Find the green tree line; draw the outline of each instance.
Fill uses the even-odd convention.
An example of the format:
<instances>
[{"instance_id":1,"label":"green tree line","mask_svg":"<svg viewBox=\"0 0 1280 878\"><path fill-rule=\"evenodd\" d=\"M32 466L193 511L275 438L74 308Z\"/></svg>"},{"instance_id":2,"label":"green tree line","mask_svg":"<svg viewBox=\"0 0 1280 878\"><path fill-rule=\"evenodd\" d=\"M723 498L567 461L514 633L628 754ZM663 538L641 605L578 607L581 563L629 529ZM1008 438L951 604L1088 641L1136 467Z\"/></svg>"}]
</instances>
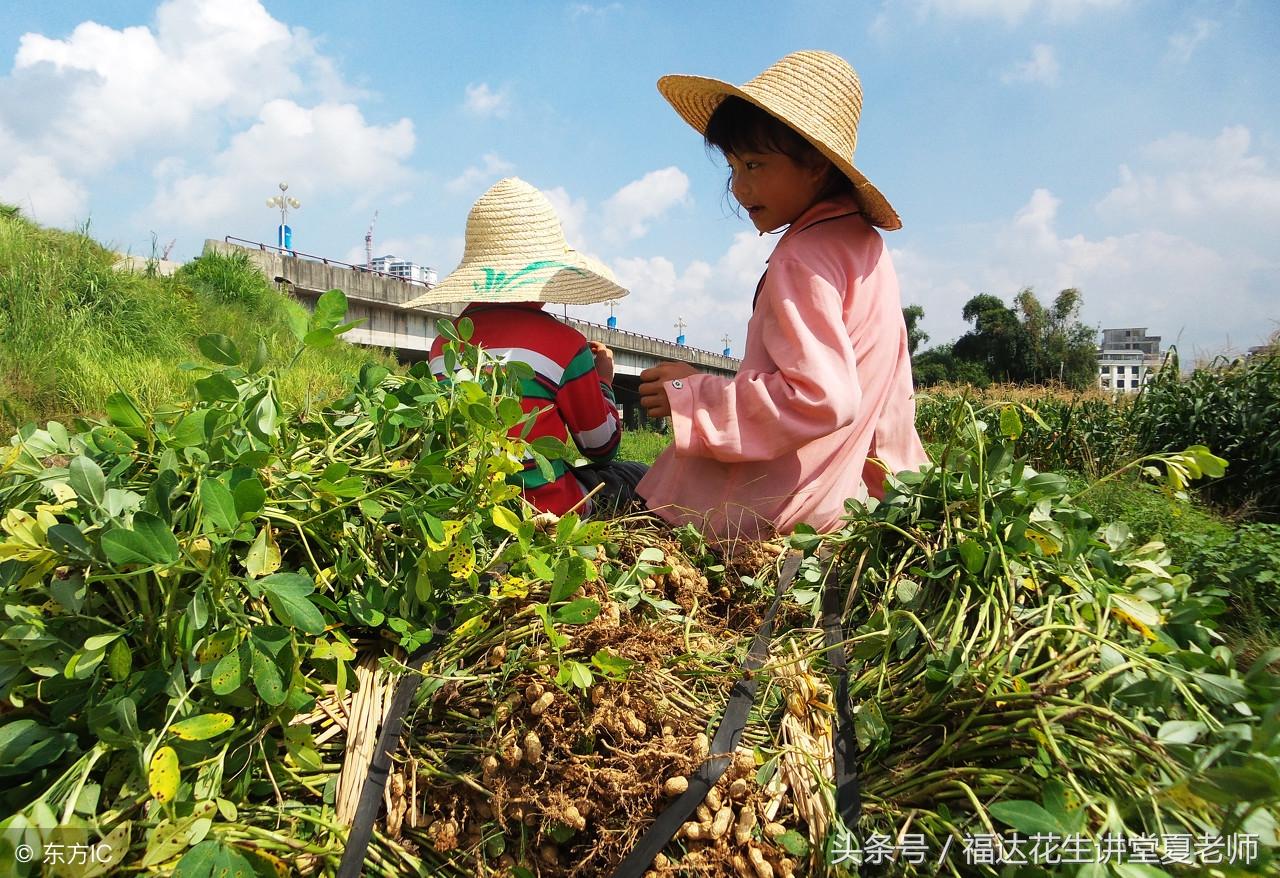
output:
<instances>
[{"instance_id":1,"label":"green tree line","mask_svg":"<svg viewBox=\"0 0 1280 878\"><path fill-rule=\"evenodd\" d=\"M913 361L913 373L918 386L927 386L948 381L983 386L993 383L1042 384L1056 382L1076 390L1093 386L1097 375L1097 329L1083 324L1079 316L1082 299L1079 289L1070 288L1060 291L1049 306L1042 303L1031 288L1025 288L1015 296L1011 307L995 295L984 293L975 296L963 305L962 316L973 327L954 342L917 351L930 337L918 327L924 313L922 306L912 304L903 309Z\"/></svg>"}]
</instances>

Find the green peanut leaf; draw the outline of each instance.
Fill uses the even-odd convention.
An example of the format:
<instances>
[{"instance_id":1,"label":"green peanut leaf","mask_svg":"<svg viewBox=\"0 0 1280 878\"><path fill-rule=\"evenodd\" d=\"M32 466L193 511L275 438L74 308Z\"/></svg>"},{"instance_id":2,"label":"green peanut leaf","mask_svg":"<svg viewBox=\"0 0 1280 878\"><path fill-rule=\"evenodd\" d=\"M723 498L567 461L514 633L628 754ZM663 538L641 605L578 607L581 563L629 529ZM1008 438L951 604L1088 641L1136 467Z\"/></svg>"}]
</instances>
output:
<instances>
[{"instance_id":1,"label":"green peanut leaf","mask_svg":"<svg viewBox=\"0 0 1280 878\"><path fill-rule=\"evenodd\" d=\"M246 857L234 847L217 840L205 839L186 852L174 869L172 878L256 878L257 873Z\"/></svg>"},{"instance_id":2,"label":"green peanut leaf","mask_svg":"<svg viewBox=\"0 0 1280 878\"><path fill-rule=\"evenodd\" d=\"M224 733L232 728L234 724L234 717L227 713L211 713L187 718L172 725L169 730L180 739L192 741L203 741L217 736Z\"/></svg>"},{"instance_id":3,"label":"green peanut leaf","mask_svg":"<svg viewBox=\"0 0 1280 878\"><path fill-rule=\"evenodd\" d=\"M314 584L309 576L299 573L278 573L263 578L259 583L273 612L281 622L309 634L319 634L325 631L325 621L319 610L307 597L315 591Z\"/></svg>"},{"instance_id":4,"label":"green peanut leaf","mask_svg":"<svg viewBox=\"0 0 1280 878\"><path fill-rule=\"evenodd\" d=\"M221 373L214 373L195 382L195 388L201 400L211 402L226 400L231 401L238 399L238 392L231 380Z\"/></svg>"},{"instance_id":5,"label":"green peanut leaf","mask_svg":"<svg viewBox=\"0 0 1280 878\"><path fill-rule=\"evenodd\" d=\"M331 289L323 294L317 299L310 324L314 328L331 330L336 328L346 314L348 307L348 302L345 293L339 289Z\"/></svg>"},{"instance_id":6,"label":"green peanut leaf","mask_svg":"<svg viewBox=\"0 0 1280 878\"><path fill-rule=\"evenodd\" d=\"M585 624L596 618L601 610L600 605L596 600L589 598L580 598L558 609L552 616L553 621L565 624Z\"/></svg>"},{"instance_id":7,"label":"green peanut leaf","mask_svg":"<svg viewBox=\"0 0 1280 878\"><path fill-rule=\"evenodd\" d=\"M230 490L221 482L215 479L205 479L200 484L199 494L204 510L203 524L206 532L229 534L234 532L239 522L235 500Z\"/></svg>"},{"instance_id":8,"label":"green peanut leaf","mask_svg":"<svg viewBox=\"0 0 1280 878\"><path fill-rule=\"evenodd\" d=\"M122 429L129 435L137 439L144 438L147 433L147 422L134 400L128 394L121 392L116 392L107 397L104 404L105 410L109 421Z\"/></svg>"},{"instance_id":9,"label":"green peanut leaf","mask_svg":"<svg viewBox=\"0 0 1280 878\"><path fill-rule=\"evenodd\" d=\"M992 816L1015 829L1026 834L1043 833L1054 833L1061 834L1065 831L1060 820L1037 803L1025 800L1012 800L991 804L988 809Z\"/></svg>"},{"instance_id":10,"label":"green peanut leaf","mask_svg":"<svg viewBox=\"0 0 1280 878\"><path fill-rule=\"evenodd\" d=\"M151 565L176 563L179 556L179 545L173 533L165 523L151 513L139 512L134 517L132 530L116 528L104 534L101 540L102 549L113 564L121 565L132 564Z\"/></svg>"},{"instance_id":11,"label":"green peanut leaf","mask_svg":"<svg viewBox=\"0 0 1280 878\"><path fill-rule=\"evenodd\" d=\"M93 460L83 455L79 455L70 462L68 482L79 498L95 507L101 507L106 493L106 480L102 470Z\"/></svg>"},{"instance_id":12,"label":"green peanut leaf","mask_svg":"<svg viewBox=\"0 0 1280 878\"><path fill-rule=\"evenodd\" d=\"M245 683L249 660L249 648L243 644L239 647L229 652L220 659L215 666L211 679L211 687L215 694L226 696L240 688Z\"/></svg>"}]
</instances>

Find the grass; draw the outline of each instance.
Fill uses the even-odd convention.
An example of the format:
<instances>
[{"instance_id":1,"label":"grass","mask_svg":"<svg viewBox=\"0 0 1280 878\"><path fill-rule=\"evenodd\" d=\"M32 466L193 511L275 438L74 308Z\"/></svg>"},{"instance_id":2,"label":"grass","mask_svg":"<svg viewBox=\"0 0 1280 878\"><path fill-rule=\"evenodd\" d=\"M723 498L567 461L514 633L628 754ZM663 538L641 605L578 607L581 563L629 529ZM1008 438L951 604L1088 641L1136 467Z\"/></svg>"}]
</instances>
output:
<instances>
[{"instance_id":1,"label":"grass","mask_svg":"<svg viewBox=\"0 0 1280 878\"><path fill-rule=\"evenodd\" d=\"M655 431L642 429L638 430L626 430L623 434L617 459L640 462L651 465L656 459L658 455L670 443L672 438L670 433L660 433Z\"/></svg>"},{"instance_id":2,"label":"grass","mask_svg":"<svg viewBox=\"0 0 1280 878\"><path fill-rule=\"evenodd\" d=\"M168 278L114 270L116 255L83 232L68 232L37 226L13 209L0 205L0 430L8 435L25 423L100 415L105 399L116 390L127 390L146 408L166 405L184 397L200 373L181 370L181 363L202 361L194 341L202 334L217 332L231 337L243 350L253 351L259 337L266 340L273 362L291 358L299 345L287 328L287 316L303 307L277 291L242 257L205 256ZM394 367L394 361L380 353L339 343L323 351L308 351L280 388L283 396L294 402L338 392L344 375L355 374L363 363L375 360Z\"/></svg>"}]
</instances>

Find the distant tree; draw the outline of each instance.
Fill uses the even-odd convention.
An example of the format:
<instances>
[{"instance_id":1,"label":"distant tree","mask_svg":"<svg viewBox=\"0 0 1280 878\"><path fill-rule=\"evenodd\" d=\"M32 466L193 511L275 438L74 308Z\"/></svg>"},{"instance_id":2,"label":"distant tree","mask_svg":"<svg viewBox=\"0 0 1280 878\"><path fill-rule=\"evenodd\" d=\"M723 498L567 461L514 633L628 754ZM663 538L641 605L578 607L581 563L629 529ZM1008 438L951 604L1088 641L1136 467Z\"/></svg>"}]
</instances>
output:
<instances>
[{"instance_id":1,"label":"distant tree","mask_svg":"<svg viewBox=\"0 0 1280 878\"><path fill-rule=\"evenodd\" d=\"M955 356L952 345L944 344L926 350L916 355L913 359L912 371L916 386L925 387L947 382L970 384L979 387L985 387L992 383L984 367L978 363L959 359Z\"/></svg>"},{"instance_id":2,"label":"distant tree","mask_svg":"<svg viewBox=\"0 0 1280 878\"><path fill-rule=\"evenodd\" d=\"M912 372L915 386L926 387L954 380L954 356L952 352L952 345L947 344L928 349L912 357Z\"/></svg>"},{"instance_id":3,"label":"distant tree","mask_svg":"<svg viewBox=\"0 0 1280 878\"><path fill-rule=\"evenodd\" d=\"M909 353L914 356L919 346L929 340L929 335L919 328L919 321L924 317L924 310L922 306L912 304L902 309L905 324L907 329Z\"/></svg>"},{"instance_id":4,"label":"distant tree","mask_svg":"<svg viewBox=\"0 0 1280 878\"><path fill-rule=\"evenodd\" d=\"M1020 312L1027 345L1027 373L1022 380L1037 383L1055 380L1075 389L1085 389L1097 379L1096 330L1081 323L1078 316L1083 297L1077 288L1067 288L1058 293L1051 307L1045 308L1030 288L1019 291L1014 302Z\"/></svg>"},{"instance_id":5,"label":"distant tree","mask_svg":"<svg viewBox=\"0 0 1280 878\"><path fill-rule=\"evenodd\" d=\"M973 324L973 329L955 342L953 352L957 361L967 361L983 367L991 381L1021 382L1025 379L1027 354L1029 346L1024 329L1016 313L995 296L988 294L980 294L967 301L962 312L963 319Z\"/></svg>"},{"instance_id":6,"label":"distant tree","mask_svg":"<svg viewBox=\"0 0 1280 878\"><path fill-rule=\"evenodd\" d=\"M1047 361L1045 354L1045 340L1049 317L1040 301L1031 288L1024 288L1014 298L1014 305L1019 314L1024 333L1025 352L1025 370L1020 379L1032 382L1040 382L1049 377L1044 371L1044 365Z\"/></svg>"}]
</instances>

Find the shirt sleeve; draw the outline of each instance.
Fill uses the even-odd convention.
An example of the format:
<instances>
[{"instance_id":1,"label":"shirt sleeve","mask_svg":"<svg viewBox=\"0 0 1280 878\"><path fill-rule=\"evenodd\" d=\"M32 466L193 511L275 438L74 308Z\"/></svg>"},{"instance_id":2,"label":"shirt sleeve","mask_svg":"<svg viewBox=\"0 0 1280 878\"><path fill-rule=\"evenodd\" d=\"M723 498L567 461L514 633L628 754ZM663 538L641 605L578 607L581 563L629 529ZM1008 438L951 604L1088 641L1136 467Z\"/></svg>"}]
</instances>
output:
<instances>
[{"instance_id":1,"label":"shirt sleeve","mask_svg":"<svg viewBox=\"0 0 1280 878\"><path fill-rule=\"evenodd\" d=\"M759 328L769 360L778 365L774 371L741 371L732 379L702 374L666 383L676 454L705 457L724 462L770 461L853 422L861 402L856 360L844 319L841 293L830 282L796 259L776 256L768 269L757 307L767 308L767 320Z\"/></svg>"},{"instance_id":2,"label":"shirt sleeve","mask_svg":"<svg viewBox=\"0 0 1280 878\"><path fill-rule=\"evenodd\" d=\"M590 348L584 345L565 369L556 398L557 407L574 442L583 455L593 462L602 463L613 459L616 455L622 432L622 426L610 389L606 397L606 385L600 380Z\"/></svg>"}]
</instances>

